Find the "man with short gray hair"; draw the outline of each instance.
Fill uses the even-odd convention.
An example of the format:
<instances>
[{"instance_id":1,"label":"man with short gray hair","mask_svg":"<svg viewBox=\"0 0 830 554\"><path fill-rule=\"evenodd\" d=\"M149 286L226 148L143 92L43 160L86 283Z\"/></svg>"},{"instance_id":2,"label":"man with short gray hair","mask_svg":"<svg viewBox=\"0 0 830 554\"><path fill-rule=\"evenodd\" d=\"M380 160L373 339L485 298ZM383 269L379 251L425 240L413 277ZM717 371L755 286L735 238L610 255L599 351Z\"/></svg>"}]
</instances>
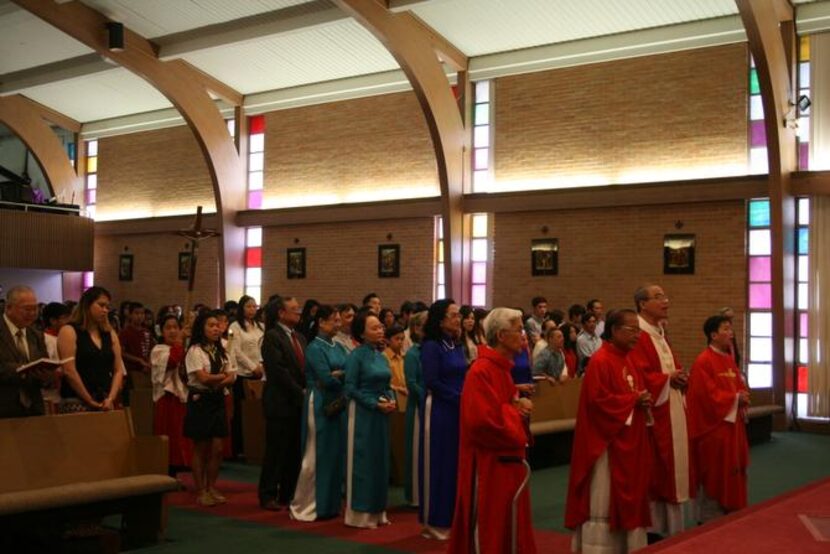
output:
<instances>
[{"instance_id":1,"label":"man with short gray hair","mask_svg":"<svg viewBox=\"0 0 830 554\"><path fill-rule=\"evenodd\" d=\"M505 308L495 308L485 320L484 328L488 345L481 352L467 373L461 397L460 434L457 498L449 549L450 554L465 554L474 550L483 554L511 552L513 532L518 553L534 554L536 549L532 527L529 492L525 487L514 506L514 495L522 488L526 473L523 462L529 438L522 420L531 414L533 406L529 399L519 397L511 376L514 356L523 348L521 311ZM516 526L511 530L513 509Z\"/></svg>"},{"instance_id":2,"label":"man with short gray hair","mask_svg":"<svg viewBox=\"0 0 830 554\"><path fill-rule=\"evenodd\" d=\"M43 336L32 327L38 315L38 304L34 290L27 286L14 286L7 293L4 313L0 327L0 418L24 417L44 414L44 408L41 389L51 378L52 372L44 369L18 372L18 368L28 363L48 356Z\"/></svg>"}]
</instances>

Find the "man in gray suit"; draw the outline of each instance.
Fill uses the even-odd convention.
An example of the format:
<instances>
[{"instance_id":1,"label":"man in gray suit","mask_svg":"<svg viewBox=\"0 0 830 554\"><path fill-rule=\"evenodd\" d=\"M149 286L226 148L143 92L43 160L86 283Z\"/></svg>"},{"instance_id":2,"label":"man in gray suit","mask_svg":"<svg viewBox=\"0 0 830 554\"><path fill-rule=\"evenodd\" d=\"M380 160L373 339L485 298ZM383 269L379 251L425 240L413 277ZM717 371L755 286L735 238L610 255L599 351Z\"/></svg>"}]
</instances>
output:
<instances>
[{"instance_id":1,"label":"man in gray suit","mask_svg":"<svg viewBox=\"0 0 830 554\"><path fill-rule=\"evenodd\" d=\"M14 286L6 294L6 304L0 327L0 418L24 417L44 414L44 406L41 391L42 386L52 378L52 372L48 370L32 370L18 374L17 369L29 362L48 356L43 336L31 327L37 318L38 305L35 292L28 286Z\"/></svg>"}]
</instances>

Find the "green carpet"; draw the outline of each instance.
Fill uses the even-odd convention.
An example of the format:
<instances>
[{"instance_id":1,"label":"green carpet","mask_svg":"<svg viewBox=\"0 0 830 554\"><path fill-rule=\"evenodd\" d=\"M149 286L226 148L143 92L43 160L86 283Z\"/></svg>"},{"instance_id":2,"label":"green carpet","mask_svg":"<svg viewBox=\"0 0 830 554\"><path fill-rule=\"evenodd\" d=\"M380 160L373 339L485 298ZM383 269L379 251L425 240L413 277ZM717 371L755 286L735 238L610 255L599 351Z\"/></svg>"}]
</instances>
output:
<instances>
[{"instance_id":1,"label":"green carpet","mask_svg":"<svg viewBox=\"0 0 830 554\"><path fill-rule=\"evenodd\" d=\"M325 553L339 554L392 552L388 549L279 529L171 508L167 541L163 544L135 551L143 553L187 554L194 553L204 554L236 552ZM750 505L768 499L803 485L830 475L830 436L801 433L775 433L771 442L753 447L750 452L751 461L749 491ZM541 529L564 532L563 524L565 496L568 476L568 465L534 471L531 483L534 526ZM223 465L221 479L257 483L260 467L235 463ZM403 504L402 489L395 487L390 492L390 505Z\"/></svg>"}]
</instances>

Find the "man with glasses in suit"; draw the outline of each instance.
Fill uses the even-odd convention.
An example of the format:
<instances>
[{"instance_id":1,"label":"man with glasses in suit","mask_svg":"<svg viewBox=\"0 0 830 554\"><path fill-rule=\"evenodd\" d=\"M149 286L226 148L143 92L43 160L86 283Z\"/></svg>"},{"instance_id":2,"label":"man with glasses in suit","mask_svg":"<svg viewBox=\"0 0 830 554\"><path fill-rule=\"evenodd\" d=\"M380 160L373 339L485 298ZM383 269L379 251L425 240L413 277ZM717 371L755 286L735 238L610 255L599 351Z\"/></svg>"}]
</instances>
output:
<instances>
[{"instance_id":1,"label":"man with glasses in suit","mask_svg":"<svg viewBox=\"0 0 830 554\"><path fill-rule=\"evenodd\" d=\"M32 327L38 315L38 304L34 290L26 286L14 286L7 292L4 312L0 326L0 418L26 417L45 414L41 388L52 378L52 372L45 369L35 369L18 373L18 368L28 363L48 356L43 336Z\"/></svg>"},{"instance_id":2,"label":"man with glasses in suit","mask_svg":"<svg viewBox=\"0 0 830 554\"><path fill-rule=\"evenodd\" d=\"M304 363L306 343L305 338L295 329L300 320L301 311L297 300L292 297L277 297L269 302L265 309L266 329L262 345L263 364L266 378L263 394L263 409L266 421L266 435L265 450L259 484L259 501L263 510L278 511L291 502L298 479L301 463L301 421L305 386Z\"/></svg>"}]
</instances>

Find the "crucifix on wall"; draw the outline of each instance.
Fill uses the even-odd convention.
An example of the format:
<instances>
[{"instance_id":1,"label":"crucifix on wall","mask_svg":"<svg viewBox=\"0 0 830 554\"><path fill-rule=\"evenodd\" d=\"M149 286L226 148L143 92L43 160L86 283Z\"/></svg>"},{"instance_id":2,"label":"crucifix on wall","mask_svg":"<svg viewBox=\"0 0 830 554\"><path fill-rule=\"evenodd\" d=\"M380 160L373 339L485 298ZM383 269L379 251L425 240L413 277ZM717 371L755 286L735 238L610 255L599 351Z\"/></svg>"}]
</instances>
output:
<instances>
[{"instance_id":1,"label":"crucifix on wall","mask_svg":"<svg viewBox=\"0 0 830 554\"><path fill-rule=\"evenodd\" d=\"M190 264L188 270L188 281L186 298L183 309L189 312L191 305L196 273L198 257L198 251L200 242L209 238L220 236L219 232L213 229L208 229L202 228L202 206L198 206L194 223L190 228L178 231L176 234L184 237L190 241Z\"/></svg>"}]
</instances>

